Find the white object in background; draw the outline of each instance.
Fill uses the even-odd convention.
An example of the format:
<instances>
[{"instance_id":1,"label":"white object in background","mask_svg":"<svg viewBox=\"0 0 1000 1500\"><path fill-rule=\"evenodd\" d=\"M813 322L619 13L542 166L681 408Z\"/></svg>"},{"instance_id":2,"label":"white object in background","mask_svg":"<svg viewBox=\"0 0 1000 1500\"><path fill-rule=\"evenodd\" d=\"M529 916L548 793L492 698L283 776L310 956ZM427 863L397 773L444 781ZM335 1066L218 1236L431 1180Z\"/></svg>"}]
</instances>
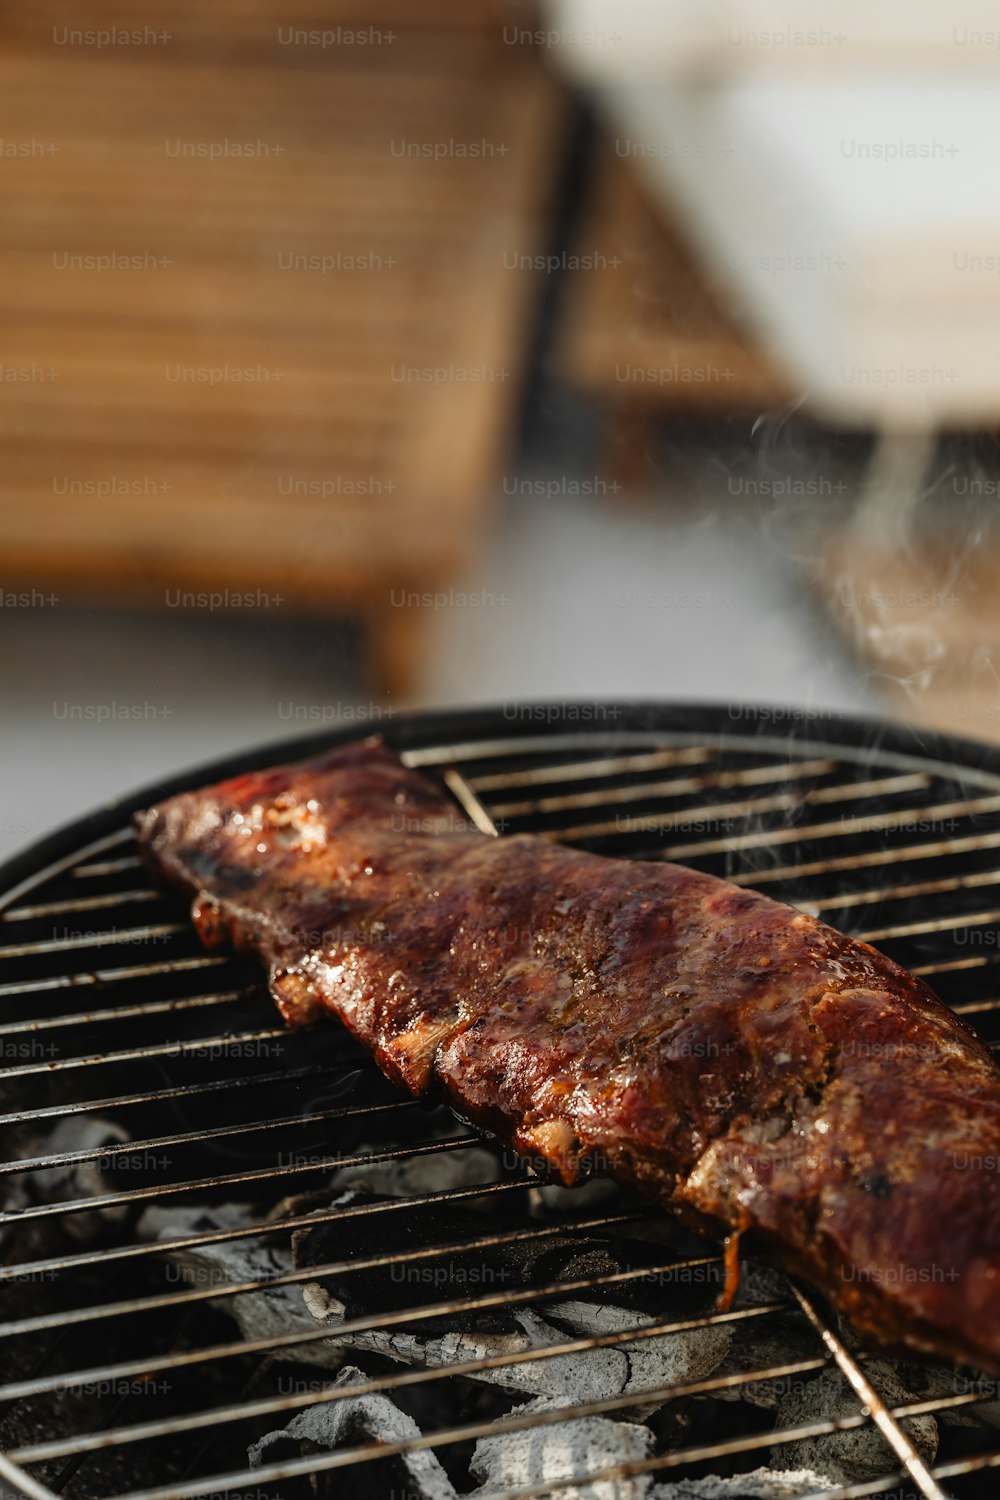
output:
<instances>
[{"instance_id":1,"label":"white object in background","mask_svg":"<svg viewBox=\"0 0 1000 1500\"><path fill-rule=\"evenodd\" d=\"M879 437L857 523L857 539L866 546L891 546L906 534L939 430L1000 423L1000 208L993 188L1000 174L1000 89L984 80L922 79L913 82L866 73L852 79L734 81L716 88L647 83L604 91L618 155L632 155L685 229L725 301L741 310L778 367L784 369L810 409L834 424L874 428Z\"/></svg>"},{"instance_id":2,"label":"white object in background","mask_svg":"<svg viewBox=\"0 0 1000 1500\"><path fill-rule=\"evenodd\" d=\"M910 68L928 67L936 74L980 69L995 70L1000 64L1000 12L994 0L544 0L542 25L550 48L559 52L562 67L579 81L599 83L654 77L664 78L808 68L851 69L871 63Z\"/></svg>"},{"instance_id":3,"label":"white object in background","mask_svg":"<svg viewBox=\"0 0 1000 1500\"><path fill-rule=\"evenodd\" d=\"M695 248L727 302L741 310L760 341L813 410L832 422L874 428L881 436L859 525L873 538L904 526L939 429L1000 423L1000 87L1000 14L991 0L842 0L623 0L545 0L548 22L562 38L557 57L572 76L597 85L619 156L631 156Z\"/></svg>"},{"instance_id":4,"label":"white object in background","mask_svg":"<svg viewBox=\"0 0 1000 1500\"><path fill-rule=\"evenodd\" d=\"M813 409L836 423L914 428L960 426L1000 420L1000 207L994 186L1000 177L1000 89L981 80L909 82L868 74L853 80L745 80L712 89L651 84L615 88L603 96L617 155L630 157L681 224L727 302L739 308Z\"/></svg>"}]
</instances>

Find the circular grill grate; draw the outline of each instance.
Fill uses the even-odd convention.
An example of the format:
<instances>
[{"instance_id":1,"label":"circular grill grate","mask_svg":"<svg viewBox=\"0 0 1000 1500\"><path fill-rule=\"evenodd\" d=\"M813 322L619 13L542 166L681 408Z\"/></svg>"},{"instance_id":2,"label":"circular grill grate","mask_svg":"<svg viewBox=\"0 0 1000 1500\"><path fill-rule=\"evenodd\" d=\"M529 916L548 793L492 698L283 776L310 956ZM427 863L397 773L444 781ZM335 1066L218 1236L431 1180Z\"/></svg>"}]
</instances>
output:
<instances>
[{"instance_id":1,"label":"circular grill grate","mask_svg":"<svg viewBox=\"0 0 1000 1500\"><path fill-rule=\"evenodd\" d=\"M395 1092L335 1025L295 1036L278 1024L254 965L202 952L180 902L153 888L137 859L127 814L181 785L147 791L47 841L0 874L0 1072L6 1139L0 1280L0 1484L25 1495L167 1497L362 1494L397 1499L476 1489L476 1443L519 1433L535 1439L480 1494L574 1494L599 1472L623 1497L685 1477L741 1475L814 1443L874 1440L884 1471L847 1468L822 1495L992 1495L999 1458L993 1384L957 1375L949 1389L895 1385L888 1365L844 1344L817 1301L768 1273L751 1274L732 1312L717 1312L718 1249L682 1236L658 1213L604 1184L569 1194L540 1188L525 1166ZM1000 1040L1000 762L986 749L843 719L770 710L507 706L502 712L401 720L386 737L409 762L442 779L468 818L500 835L530 832L626 857L670 857L802 906L919 972L995 1046ZM355 1415L336 1448L288 1439L265 1447L250 1471L246 1449L293 1419L339 1406ZM580 1445L603 1427L565 1429L570 1468L546 1469L568 1412L578 1419L646 1420L640 1452ZM304 1287L314 1314L326 1296L359 1377L331 1392L329 1329L304 1308ZM546 1406L521 1409L558 1353L592 1374ZM317 740L263 752L183 778L190 785L321 748ZM668 1381L637 1375L657 1332L691 1357ZM937 1415L941 1446L927 1454L906 1417ZM840 1370L842 1397L827 1409L810 1405L808 1391ZM613 1390L592 1384L596 1357L626 1361ZM698 1338L727 1340L729 1360L707 1364ZM442 1464L429 1478L418 1457L430 1450ZM360 1395L383 1399L358 1415Z\"/></svg>"}]
</instances>

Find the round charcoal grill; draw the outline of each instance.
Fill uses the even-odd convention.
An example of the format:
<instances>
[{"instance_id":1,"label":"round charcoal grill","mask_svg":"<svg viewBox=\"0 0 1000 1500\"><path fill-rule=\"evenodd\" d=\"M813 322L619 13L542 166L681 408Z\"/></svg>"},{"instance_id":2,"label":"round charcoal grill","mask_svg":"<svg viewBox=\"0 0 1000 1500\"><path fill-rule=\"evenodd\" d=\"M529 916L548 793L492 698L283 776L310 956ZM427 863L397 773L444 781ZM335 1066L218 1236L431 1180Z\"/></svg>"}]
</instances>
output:
<instances>
[{"instance_id":1,"label":"round charcoal grill","mask_svg":"<svg viewBox=\"0 0 1000 1500\"><path fill-rule=\"evenodd\" d=\"M918 1370L864 1351L813 1295L751 1264L732 1310L719 1312L719 1249L681 1233L667 1216L599 1179L571 1193L542 1186L527 1167L437 1111L404 1100L335 1024L292 1035L279 1023L253 964L202 952L179 901L153 888L136 855L129 814L183 787L307 755L352 734L275 745L143 791L47 839L0 870L0 1041L5 1135L0 1290L0 1491L32 1497L383 1497L392 1500L559 1495L667 1500L682 1481L703 1481L684 1495L992 1496L1000 1457L997 1385L970 1372ZM814 712L735 707L507 704L501 709L393 721L385 739L454 794L460 814L501 837L523 831L625 857L669 857L787 900L870 942L923 976L994 1045L1000 1040L1000 754L987 747Z\"/></svg>"}]
</instances>

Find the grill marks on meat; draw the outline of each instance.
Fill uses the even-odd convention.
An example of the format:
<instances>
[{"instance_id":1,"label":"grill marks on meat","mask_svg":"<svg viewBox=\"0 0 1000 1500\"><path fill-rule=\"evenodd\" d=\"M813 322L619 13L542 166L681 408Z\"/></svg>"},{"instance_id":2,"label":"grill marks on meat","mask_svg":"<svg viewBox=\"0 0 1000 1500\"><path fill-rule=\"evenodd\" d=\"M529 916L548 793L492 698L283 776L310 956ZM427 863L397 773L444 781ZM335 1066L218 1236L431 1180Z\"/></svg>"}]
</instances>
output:
<instances>
[{"instance_id":1,"label":"grill marks on meat","mask_svg":"<svg viewBox=\"0 0 1000 1500\"><path fill-rule=\"evenodd\" d=\"M207 946L231 944L262 959L281 1014L294 1027L332 1011L371 1050L383 1071L412 1093L442 1095L460 1117L515 1147L540 1172L571 1184L590 1168L605 1170L716 1237L745 1230L748 1245L822 1290L864 1336L887 1346L1000 1368L1000 1075L986 1047L923 983L871 948L758 893L668 863L613 860L525 836L493 839L467 828L446 796L376 741L367 741L300 765L245 776L167 802L137 817L141 842L153 867L194 897L193 917Z\"/></svg>"}]
</instances>

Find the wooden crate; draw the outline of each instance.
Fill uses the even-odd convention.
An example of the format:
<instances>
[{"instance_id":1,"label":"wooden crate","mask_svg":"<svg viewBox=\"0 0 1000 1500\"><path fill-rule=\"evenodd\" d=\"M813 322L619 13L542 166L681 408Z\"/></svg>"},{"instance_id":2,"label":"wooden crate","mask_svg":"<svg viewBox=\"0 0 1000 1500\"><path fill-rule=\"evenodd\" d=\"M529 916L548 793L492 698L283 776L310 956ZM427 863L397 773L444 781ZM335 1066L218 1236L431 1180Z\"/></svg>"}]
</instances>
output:
<instances>
[{"instance_id":1,"label":"wooden crate","mask_svg":"<svg viewBox=\"0 0 1000 1500\"><path fill-rule=\"evenodd\" d=\"M502 44L490 5L435 3L414 26L400 3L285 9L275 0L231 0L215 9L175 0L150 11L133 0L98 0L73 10L45 0L2 21L0 141L25 149L0 159L7 199L0 229L0 438L0 538L4 588L52 587L63 597L163 606L167 594L263 590L289 611L360 615L371 624L381 681L395 689L405 685L421 612L393 601L450 583L476 546L519 387L538 286L534 277L505 270L503 251L541 248L564 115L560 92L529 53ZM281 46L278 27L327 28L357 24L394 34L391 43ZM54 43L64 24L79 29L156 27L172 39L133 47Z\"/></svg>"}]
</instances>

